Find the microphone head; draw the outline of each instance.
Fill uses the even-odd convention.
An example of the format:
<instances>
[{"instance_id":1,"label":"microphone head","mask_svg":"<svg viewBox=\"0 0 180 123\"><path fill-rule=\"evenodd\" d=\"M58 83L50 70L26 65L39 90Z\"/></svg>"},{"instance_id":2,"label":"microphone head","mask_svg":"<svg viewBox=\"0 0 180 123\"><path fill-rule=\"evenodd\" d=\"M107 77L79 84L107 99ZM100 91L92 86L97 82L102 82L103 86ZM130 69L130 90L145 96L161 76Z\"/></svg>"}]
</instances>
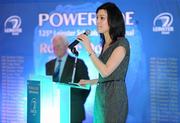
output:
<instances>
[{"instance_id":1,"label":"microphone head","mask_svg":"<svg viewBox=\"0 0 180 123\"><path fill-rule=\"evenodd\" d=\"M88 36L91 32L90 30L86 30L84 34Z\"/></svg>"}]
</instances>

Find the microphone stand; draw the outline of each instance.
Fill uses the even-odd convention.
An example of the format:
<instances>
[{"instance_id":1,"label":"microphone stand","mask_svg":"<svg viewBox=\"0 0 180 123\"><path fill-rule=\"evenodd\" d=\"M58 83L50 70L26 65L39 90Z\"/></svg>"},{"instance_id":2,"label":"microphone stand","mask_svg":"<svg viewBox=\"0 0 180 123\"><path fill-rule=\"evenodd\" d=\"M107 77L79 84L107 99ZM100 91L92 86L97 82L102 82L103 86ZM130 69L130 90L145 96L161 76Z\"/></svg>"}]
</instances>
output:
<instances>
[{"instance_id":1,"label":"microphone stand","mask_svg":"<svg viewBox=\"0 0 180 123\"><path fill-rule=\"evenodd\" d=\"M71 50L71 52L75 55L75 59L73 69L72 77L71 82L68 83L74 85L79 86L79 84L78 83L74 83L75 77L76 68L77 64L77 60L79 53L76 49L74 46Z\"/></svg>"}]
</instances>

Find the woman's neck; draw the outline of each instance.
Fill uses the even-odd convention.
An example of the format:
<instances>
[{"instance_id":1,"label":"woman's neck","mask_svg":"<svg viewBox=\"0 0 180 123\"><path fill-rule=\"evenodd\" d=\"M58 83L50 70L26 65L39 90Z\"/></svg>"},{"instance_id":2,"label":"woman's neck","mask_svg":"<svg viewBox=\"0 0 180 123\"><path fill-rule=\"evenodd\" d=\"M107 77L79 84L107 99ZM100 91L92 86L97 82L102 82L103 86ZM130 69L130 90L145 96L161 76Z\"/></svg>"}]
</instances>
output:
<instances>
[{"instance_id":1,"label":"woman's neck","mask_svg":"<svg viewBox=\"0 0 180 123\"><path fill-rule=\"evenodd\" d=\"M111 37L110 37L109 33L104 33L105 41L105 45L110 45L112 41Z\"/></svg>"}]
</instances>

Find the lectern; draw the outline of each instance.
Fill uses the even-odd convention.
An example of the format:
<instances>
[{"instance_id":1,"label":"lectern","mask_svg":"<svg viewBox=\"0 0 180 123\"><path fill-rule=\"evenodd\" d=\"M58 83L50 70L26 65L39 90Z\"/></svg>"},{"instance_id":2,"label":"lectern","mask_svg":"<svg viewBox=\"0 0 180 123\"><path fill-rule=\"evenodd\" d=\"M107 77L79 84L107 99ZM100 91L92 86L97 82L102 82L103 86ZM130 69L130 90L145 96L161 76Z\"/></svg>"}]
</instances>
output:
<instances>
[{"instance_id":1,"label":"lectern","mask_svg":"<svg viewBox=\"0 0 180 123\"><path fill-rule=\"evenodd\" d=\"M78 84L74 84L59 82L61 83L52 82L52 78L51 76L31 75L29 79L28 81L27 79L27 123L70 123L70 112L71 106L70 108L71 99L70 101L71 88L84 89L88 89L91 87L87 86L79 86Z\"/></svg>"}]
</instances>

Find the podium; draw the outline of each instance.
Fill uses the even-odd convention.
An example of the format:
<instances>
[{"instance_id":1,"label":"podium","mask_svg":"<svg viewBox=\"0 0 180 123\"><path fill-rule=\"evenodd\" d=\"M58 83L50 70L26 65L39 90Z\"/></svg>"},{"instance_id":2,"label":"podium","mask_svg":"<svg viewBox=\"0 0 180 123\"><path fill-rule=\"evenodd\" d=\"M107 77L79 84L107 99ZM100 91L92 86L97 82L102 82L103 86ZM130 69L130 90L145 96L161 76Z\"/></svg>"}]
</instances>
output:
<instances>
[{"instance_id":1,"label":"podium","mask_svg":"<svg viewBox=\"0 0 180 123\"><path fill-rule=\"evenodd\" d=\"M66 83L60 82L52 82L52 76L51 76L31 75L29 79L28 81L27 79L27 123L70 123L71 121L70 114L71 106L70 108L71 100L71 88L84 89L89 89L89 86L83 87L85 86L78 86L80 85Z\"/></svg>"}]
</instances>

